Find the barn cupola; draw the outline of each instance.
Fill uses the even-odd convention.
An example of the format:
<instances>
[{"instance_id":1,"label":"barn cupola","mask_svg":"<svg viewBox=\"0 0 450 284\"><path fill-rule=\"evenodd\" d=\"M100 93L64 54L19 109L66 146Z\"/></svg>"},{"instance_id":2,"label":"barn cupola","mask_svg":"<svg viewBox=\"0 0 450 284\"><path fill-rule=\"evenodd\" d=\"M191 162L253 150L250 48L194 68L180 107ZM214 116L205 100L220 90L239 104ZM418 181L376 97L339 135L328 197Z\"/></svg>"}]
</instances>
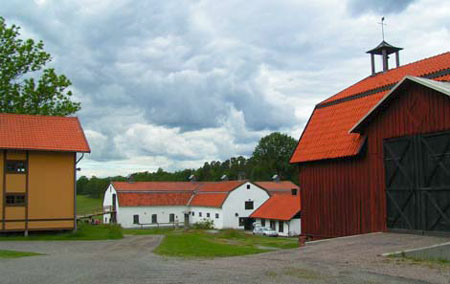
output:
<instances>
[{"instance_id":1,"label":"barn cupola","mask_svg":"<svg viewBox=\"0 0 450 284\"><path fill-rule=\"evenodd\" d=\"M399 55L399 51L403 49L403 48L396 47L391 45L385 41L383 40L378 46L366 52L371 55L371 66L372 74L373 76L376 72L375 63L375 55L381 55L382 58L383 72L386 72L389 68L388 63L389 59L389 55L395 53L396 59L396 67L399 67L400 65Z\"/></svg>"},{"instance_id":2,"label":"barn cupola","mask_svg":"<svg viewBox=\"0 0 450 284\"><path fill-rule=\"evenodd\" d=\"M376 74L375 61L375 55L380 55L382 58L383 71L381 72L385 72L389 70L389 65L388 67L389 59L389 55L393 53L395 53L396 57L396 67L399 67L400 65L399 55L399 51L403 49L403 48L396 47L391 45L385 41L384 32L384 26L386 25L384 22L385 18L383 16L378 24L382 25L381 26L382 38L382 42L376 47L366 52L371 55L371 65L372 75Z\"/></svg>"}]
</instances>

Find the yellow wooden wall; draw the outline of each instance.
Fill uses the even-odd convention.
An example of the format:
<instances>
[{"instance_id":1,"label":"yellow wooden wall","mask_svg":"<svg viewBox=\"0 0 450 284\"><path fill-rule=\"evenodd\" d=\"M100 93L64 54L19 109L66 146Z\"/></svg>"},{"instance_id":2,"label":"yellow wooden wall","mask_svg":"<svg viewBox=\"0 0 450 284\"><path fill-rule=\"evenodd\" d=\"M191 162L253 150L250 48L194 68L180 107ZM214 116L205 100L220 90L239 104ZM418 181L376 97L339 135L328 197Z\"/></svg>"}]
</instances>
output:
<instances>
[{"instance_id":1,"label":"yellow wooden wall","mask_svg":"<svg viewBox=\"0 0 450 284\"><path fill-rule=\"evenodd\" d=\"M28 230L70 229L74 229L74 172L75 154L62 152L49 152L29 151L28 158L28 165L27 174L15 174L6 173L5 187L3 191L4 164L4 153L2 150L0 162L0 221L3 220L3 212L5 213L4 219L9 221L5 223L4 229L7 231L16 231L25 230L26 226L24 219L28 219ZM6 206L3 211L3 193L13 193L26 192L27 175L28 175L28 203L24 206ZM7 151L6 158L9 160L26 160L26 152ZM21 221L10 222L13 220L19 220Z\"/></svg>"}]
</instances>

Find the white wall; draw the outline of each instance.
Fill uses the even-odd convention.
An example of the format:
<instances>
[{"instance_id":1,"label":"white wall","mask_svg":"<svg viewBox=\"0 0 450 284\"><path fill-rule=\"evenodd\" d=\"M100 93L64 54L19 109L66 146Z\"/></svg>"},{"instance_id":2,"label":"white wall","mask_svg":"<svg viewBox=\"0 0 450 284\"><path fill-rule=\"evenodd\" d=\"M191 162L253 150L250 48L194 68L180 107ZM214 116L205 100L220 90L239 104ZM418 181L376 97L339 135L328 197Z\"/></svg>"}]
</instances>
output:
<instances>
[{"instance_id":1,"label":"white wall","mask_svg":"<svg viewBox=\"0 0 450 284\"><path fill-rule=\"evenodd\" d=\"M184 226L184 213L188 208L185 206L141 206L137 207L121 207L120 212L117 217L118 224L125 228L139 228L142 226L138 224L133 224L133 215L139 215L139 224L150 224L146 226L154 227L151 225L152 221L152 214L156 214L158 223L170 223L170 214L175 214L175 224L178 221L179 226ZM171 226L168 224L164 224L161 226Z\"/></svg>"},{"instance_id":2,"label":"white wall","mask_svg":"<svg viewBox=\"0 0 450 284\"><path fill-rule=\"evenodd\" d=\"M299 218L294 218L296 219L292 219L289 221L283 221L283 232L280 232L279 227L279 220L273 220L271 221L274 222L275 227L275 231L277 231L280 236L297 236L301 234L301 219ZM267 219L265 219L265 223L264 227L270 228L270 221L272 220ZM262 219L256 219L255 222L258 223L262 226Z\"/></svg>"},{"instance_id":3,"label":"white wall","mask_svg":"<svg viewBox=\"0 0 450 284\"><path fill-rule=\"evenodd\" d=\"M117 205L116 211L118 215L120 210L116 191L112 185L108 185L110 186L106 189L104 196L103 204L103 208L104 212L109 212L112 208L112 199L114 193L116 197L116 207ZM103 216L103 223L108 224L110 223L111 215L112 214L106 214L104 215Z\"/></svg>"},{"instance_id":4,"label":"white wall","mask_svg":"<svg viewBox=\"0 0 450 284\"><path fill-rule=\"evenodd\" d=\"M247 182L242 185L231 192L229 194L222 207L223 213L223 228L245 229L244 227L239 225L239 218L243 217L247 217L250 215L266 201L270 197L268 193L263 189L249 182ZM253 209L249 210L245 210L245 201L253 201L254 205ZM246 187L249 185L249 189Z\"/></svg>"},{"instance_id":5,"label":"white wall","mask_svg":"<svg viewBox=\"0 0 450 284\"><path fill-rule=\"evenodd\" d=\"M211 207L190 207L190 224L193 224L197 222L203 221L204 219L211 220L214 222L214 228L218 229L222 229L223 227L223 212L221 208ZM217 213L219 218L215 218ZM209 218L208 216L208 212L210 216ZM202 216L199 215L200 212Z\"/></svg>"}]
</instances>

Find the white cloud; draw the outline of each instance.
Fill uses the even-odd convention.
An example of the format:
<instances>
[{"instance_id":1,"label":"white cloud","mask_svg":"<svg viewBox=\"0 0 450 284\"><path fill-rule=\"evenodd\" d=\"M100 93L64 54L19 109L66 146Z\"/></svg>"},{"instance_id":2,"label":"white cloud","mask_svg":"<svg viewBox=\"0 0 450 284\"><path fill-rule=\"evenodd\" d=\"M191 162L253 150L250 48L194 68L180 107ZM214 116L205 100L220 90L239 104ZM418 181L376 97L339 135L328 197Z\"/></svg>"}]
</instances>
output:
<instances>
[{"instance_id":1,"label":"white cloud","mask_svg":"<svg viewBox=\"0 0 450 284\"><path fill-rule=\"evenodd\" d=\"M365 51L377 45L381 39L378 23L382 13L386 13L386 34L388 42L405 48L401 55L401 62L406 63L446 51L450 41L449 22L450 6L443 0L395 1L324 0L314 1L206 1L107 1L58 1L54 0L27 2L16 0L2 3L0 13L10 24L15 23L22 27L23 36L42 40L54 59L52 65L58 72L66 74L73 82L74 98L82 102L82 110L78 114L87 134L92 150L81 163L82 174L103 176L163 168L172 170L199 166L211 159L223 159L238 155L250 155L259 138L273 131L282 131L298 138L315 104L368 75L370 71L369 58Z\"/></svg>"}]
</instances>

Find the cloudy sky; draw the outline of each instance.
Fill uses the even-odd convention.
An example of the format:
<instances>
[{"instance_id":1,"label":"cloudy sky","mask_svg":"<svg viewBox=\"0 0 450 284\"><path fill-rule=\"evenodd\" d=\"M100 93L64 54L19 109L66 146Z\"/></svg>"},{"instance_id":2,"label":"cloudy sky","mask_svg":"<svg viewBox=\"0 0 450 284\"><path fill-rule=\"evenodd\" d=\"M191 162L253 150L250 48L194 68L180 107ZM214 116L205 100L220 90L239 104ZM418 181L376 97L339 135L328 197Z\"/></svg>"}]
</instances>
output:
<instances>
[{"instance_id":1,"label":"cloudy sky","mask_svg":"<svg viewBox=\"0 0 450 284\"><path fill-rule=\"evenodd\" d=\"M22 27L22 36L43 40L47 51L53 55L52 67L71 78L75 100L82 102L82 109L77 115L81 120L92 150L81 163L82 175L106 176L147 170L153 171L160 167L169 170L199 167L206 161L223 160L236 155L250 156L259 138L274 131L280 131L298 138L315 104L370 74L370 57L364 52L374 47L381 41L380 18L385 15L387 25L385 31L387 42L405 49L401 54L401 63L407 63L450 50L450 2L440 0L373 0L321 0L189 1L75 0L71 1L53 0L2 1L0 12L9 25L14 23Z\"/></svg>"}]
</instances>

